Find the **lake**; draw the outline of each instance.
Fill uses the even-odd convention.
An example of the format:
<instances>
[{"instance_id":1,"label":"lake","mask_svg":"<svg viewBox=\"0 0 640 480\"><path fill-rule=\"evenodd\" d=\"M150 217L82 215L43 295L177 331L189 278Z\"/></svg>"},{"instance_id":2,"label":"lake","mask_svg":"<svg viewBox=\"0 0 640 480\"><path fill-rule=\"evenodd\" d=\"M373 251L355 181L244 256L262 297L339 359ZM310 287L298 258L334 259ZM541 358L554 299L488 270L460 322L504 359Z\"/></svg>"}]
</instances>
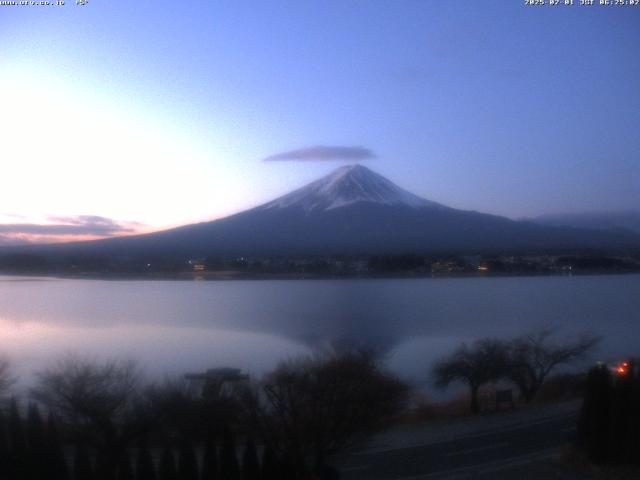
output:
<instances>
[{"instance_id":1,"label":"lake","mask_svg":"<svg viewBox=\"0 0 640 480\"><path fill-rule=\"evenodd\" d=\"M377 348L387 353L387 366L417 384L424 384L431 362L463 341L486 335L509 336L550 323L560 328L564 336L588 330L605 336L595 357L616 360L628 354L640 354L640 275L606 275L600 276L566 276L463 278L222 281L127 281L8 277L0 277L0 350L10 357L23 380L67 351L98 357L126 356L138 359L151 375L172 374L221 366L238 366L257 376L281 360L330 345L350 344Z\"/></svg>"}]
</instances>

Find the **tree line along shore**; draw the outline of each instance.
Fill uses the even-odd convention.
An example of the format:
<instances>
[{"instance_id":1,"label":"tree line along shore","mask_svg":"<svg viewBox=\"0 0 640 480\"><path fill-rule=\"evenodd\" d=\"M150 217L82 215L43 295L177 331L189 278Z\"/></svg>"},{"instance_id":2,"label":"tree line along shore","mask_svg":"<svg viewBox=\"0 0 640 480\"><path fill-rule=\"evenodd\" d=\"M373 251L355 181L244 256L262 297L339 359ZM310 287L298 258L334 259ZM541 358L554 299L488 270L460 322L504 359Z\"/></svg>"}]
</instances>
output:
<instances>
[{"instance_id":1,"label":"tree line along shore","mask_svg":"<svg viewBox=\"0 0 640 480\"><path fill-rule=\"evenodd\" d=\"M482 253L466 255L452 253L389 255L280 256L274 257L217 257L213 256L194 258L152 255L134 256L78 255L48 255L21 253L0 255L0 272L7 274L36 275L52 275L87 278L188 278L217 279L272 278L409 277L452 276L557 275L571 275L601 273L640 273L640 252L617 252L567 251L563 252L534 252Z\"/></svg>"}]
</instances>

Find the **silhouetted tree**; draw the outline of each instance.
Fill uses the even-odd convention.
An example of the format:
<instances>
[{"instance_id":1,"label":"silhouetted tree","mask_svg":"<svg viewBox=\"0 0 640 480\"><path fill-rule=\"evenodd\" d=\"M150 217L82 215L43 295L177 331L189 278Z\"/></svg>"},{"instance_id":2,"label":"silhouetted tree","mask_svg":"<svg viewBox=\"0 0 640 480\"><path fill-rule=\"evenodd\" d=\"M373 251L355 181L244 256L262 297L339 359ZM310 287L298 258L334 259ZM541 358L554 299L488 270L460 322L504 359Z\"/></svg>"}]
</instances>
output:
<instances>
[{"instance_id":1,"label":"silhouetted tree","mask_svg":"<svg viewBox=\"0 0 640 480\"><path fill-rule=\"evenodd\" d=\"M33 396L49 408L76 439L80 439L97 450L97 472L99 479L112 480L121 456L132 441L138 438L147 427L148 420L138 408L140 381L138 369L133 362L123 361L109 361L100 363L74 356L65 356L53 367L38 374L38 382L33 391Z\"/></svg>"},{"instance_id":2,"label":"silhouetted tree","mask_svg":"<svg viewBox=\"0 0 640 480\"><path fill-rule=\"evenodd\" d=\"M207 422L202 403L188 383L183 379L170 379L162 383L149 386L144 393L145 398L156 428L160 427L161 433L166 437L176 436L197 439L204 430Z\"/></svg>"},{"instance_id":3,"label":"silhouetted tree","mask_svg":"<svg viewBox=\"0 0 640 480\"><path fill-rule=\"evenodd\" d=\"M629 421L630 428L628 442L632 449L630 453L631 461L634 465L640 465L640 357L632 364L636 366L632 371L635 375L632 387L631 411Z\"/></svg>"},{"instance_id":4,"label":"silhouetted tree","mask_svg":"<svg viewBox=\"0 0 640 480\"><path fill-rule=\"evenodd\" d=\"M633 372L633 365L629 360L626 373L617 375L612 389L610 417L609 461L613 463L624 464L630 464L634 460L633 456L636 446L633 442L637 432L633 431L635 426L632 418L638 405L634 405L634 394L636 379Z\"/></svg>"},{"instance_id":5,"label":"silhouetted tree","mask_svg":"<svg viewBox=\"0 0 640 480\"><path fill-rule=\"evenodd\" d=\"M242 459L242 480L260 480L260 466L255 442L252 436L248 436Z\"/></svg>"},{"instance_id":6,"label":"silhouetted tree","mask_svg":"<svg viewBox=\"0 0 640 480\"><path fill-rule=\"evenodd\" d=\"M256 392L259 425L264 438L286 456L298 476L331 455L357 443L384 426L389 419L404 407L408 388L394 376L382 370L374 356L368 352L348 351L340 353L307 357L283 363L264 379L261 391Z\"/></svg>"},{"instance_id":7,"label":"silhouetted tree","mask_svg":"<svg viewBox=\"0 0 640 480\"><path fill-rule=\"evenodd\" d=\"M274 451L272 447L268 443L263 450L262 461L262 480L279 480L284 477L280 477L280 472L278 466L278 460Z\"/></svg>"},{"instance_id":8,"label":"silhouetted tree","mask_svg":"<svg viewBox=\"0 0 640 480\"><path fill-rule=\"evenodd\" d=\"M609 457L609 448L610 402L612 382L611 375L606 365L602 364L591 369L588 373L584 398L579 421L579 434L590 460L596 463L605 463Z\"/></svg>"},{"instance_id":9,"label":"silhouetted tree","mask_svg":"<svg viewBox=\"0 0 640 480\"><path fill-rule=\"evenodd\" d=\"M122 457L125 454L126 450L120 448L114 449L102 446L96 451L95 465L94 466L94 475L97 480L116 480L117 471Z\"/></svg>"},{"instance_id":10,"label":"silhouetted tree","mask_svg":"<svg viewBox=\"0 0 640 480\"><path fill-rule=\"evenodd\" d=\"M137 480L156 480L156 472L152 457L148 447L148 443L146 437L143 437L138 448L136 471Z\"/></svg>"},{"instance_id":11,"label":"silhouetted tree","mask_svg":"<svg viewBox=\"0 0 640 480\"><path fill-rule=\"evenodd\" d=\"M508 351L507 345L501 340L487 338L478 340L470 346L463 344L449 356L437 362L433 369L437 386L443 388L456 381L466 383L470 390L470 411L476 415L480 410L478 399L478 393L481 386L504 377L507 373Z\"/></svg>"},{"instance_id":12,"label":"silhouetted tree","mask_svg":"<svg viewBox=\"0 0 640 480\"><path fill-rule=\"evenodd\" d=\"M89 454L86 448L81 444L76 446L73 466L74 480L92 480L94 477L94 473L93 468Z\"/></svg>"},{"instance_id":13,"label":"silhouetted tree","mask_svg":"<svg viewBox=\"0 0 640 480\"><path fill-rule=\"evenodd\" d=\"M198 480L198 467L197 460L193 446L187 439L184 439L181 444L178 461L178 471L180 480Z\"/></svg>"},{"instance_id":14,"label":"silhouetted tree","mask_svg":"<svg viewBox=\"0 0 640 480\"><path fill-rule=\"evenodd\" d=\"M162 453L160 461L159 476L159 480L178 480L178 476L175 461L174 455L172 451L169 447L165 447Z\"/></svg>"},{"instance_id":15,"label":"silhouetted tree","mask_svg":"<svg viewBox=\"0 0 640 480\"><path fill-rule=\"evenodd\" d=\"M9 433L10 447L9 462L10 476L17 480L25 480L29 478L27 448L22 421L17 400L15 398L11 400L9 418Z\"/></svg>"},{"instance_id":16,"label":"silhouetted tree","mask_svg":"<svg viewBox=\"0 0 640 480\"><path fill-rule=\"evenodd\" d=\"M30 404L28 409L27 426L28 460L30 475L33 480L38 480L46 477L50 466L46 464L47 456L47 451L44 434L44 425L38 408L36 404Z\"/></svg>"},{"instance_id":17,"label":"silhouetted tree","mask_svg":"<svg viewBox=\"0 0 640 480\"><path fill-rule=\"evenodd\" d=\"M48 470L47 478L51 480L68 480L69 474L66 460L62 446L62 442L59 435L56 421L52 413L50 413L47 420L46 438L47 462L46 462Z\"/></svg>"},{"instance_id":18,"label":"silhouetted tree","mask_svg":"<svg viewBox=\"0 0 640 480\"><path fill-rule=\"evenodd\" d=\"M4 414L0 408L0 478L8 478L10 474L10 452L8 440L7 435L7 423Z\"/></svg>"},{"instance_id":19,"label":"silhouetted tree","mask_svg":"<svg viewBox=\"0 0 640 480\"><path fill-rule=\"evenodd\" d=\"M559 342L554 342L552 337L555 333L554 328L542 328L542 329L523 335L509 342L507 377L515 383L519 390L522 398L528 403L533 400L548 376L554 369L561 365L566 365L584 358L599 342L600 338L591 334L584 334L573 340L566 340Z\"/></svg>"},{"instance_id":20,"label":"silhouetted tree","mask_svg":"<svg viewBox=\"0 0 640 480\"><path fill-rule=\"evenodd\" d=\"M236 448L234 436L231 430L228 426L224 426L223 433L222 446L220 458L220 475L223 480L239 480L240 476L239 467L236 452Z\"/></svg>"},{"instance_id":21,"label":"silhouetted tree","mask_svg":"<svg viewBox=\"0 0 640 480\"><path fill-rule=\"evenodd\" d=\"M213 433L209 430L205 443L204 450L201 480L220 480L219 471L217 447L215 442Z\"/></svg>"},{"instance_id":22,"label":"silhouetted tree","mask_svg":"<svg viewBox=\"0 0 640 480\"><path fill-rule=\"evenodd\" d=\"M613 376L605 365L599 365L591 369L588 375L585 396L578 426L579 437L590 459L595 463L626 464L639 464L640 443L640 372L633 361L629 360L621 365Z\"/></svg>"},{"instance_id":23,"label":"silhouetted tree","mask_svg":"<svg viewBox=\"0 0 640 480\"><path fill-rule=\"evenodd\" d=\"M306 465L301 459L297 459L289 450L285 450L279 459L279 463L278 467L282 479L293 480L305 480L309 476Z\"/></svg>"},{"instance_id":24,"label":"silhouetted tree","mask_svg":"<svg viewBox=\"0 0 640 480\"><path fill-rule=\"evenodd\" d=\"M125 452L124 454L120 456L120 460L117 468L117 472L116 479L119 480L133 480L135 479L132 468L130 459L129 454Z\"/></svg>"}]
</instances>

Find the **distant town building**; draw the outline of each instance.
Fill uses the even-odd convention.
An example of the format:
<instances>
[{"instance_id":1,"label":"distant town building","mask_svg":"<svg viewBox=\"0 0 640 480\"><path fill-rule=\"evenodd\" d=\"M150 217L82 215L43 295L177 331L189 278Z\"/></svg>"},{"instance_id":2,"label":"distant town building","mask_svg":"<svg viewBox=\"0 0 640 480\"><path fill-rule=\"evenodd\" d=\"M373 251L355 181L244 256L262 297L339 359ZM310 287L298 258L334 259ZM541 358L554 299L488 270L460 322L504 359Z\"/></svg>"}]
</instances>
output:
<instances>
[{"instance_id":1,"label":"distant town building","mask_svg":"<svg viewBox=\"0 0 640 480\"><path fill-rule=\"evenodd\" d=\"M206 264L204 259L189 259L187 263L191 266L192 270L196 272L201 272L206 270Z\"/></svg>"}]
</instances>

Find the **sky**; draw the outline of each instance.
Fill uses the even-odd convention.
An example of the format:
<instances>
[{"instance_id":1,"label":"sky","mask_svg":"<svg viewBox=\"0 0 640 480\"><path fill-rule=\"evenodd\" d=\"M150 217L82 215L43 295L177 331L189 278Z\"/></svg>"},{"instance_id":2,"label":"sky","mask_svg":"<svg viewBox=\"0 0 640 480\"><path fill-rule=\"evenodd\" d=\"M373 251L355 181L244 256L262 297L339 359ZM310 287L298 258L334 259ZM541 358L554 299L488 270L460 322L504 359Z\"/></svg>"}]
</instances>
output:
<instances>
[{"instance_id":1,"label":"sky","mask_svg":"<svg viewBox=\"0 0 640 480\"><path fill-rule=\"evenodd\" d=\"M0 242L49 241L127 234L223 217L270 200L348 163L360 162L416 194L449 206L520 218L552 213L638 209L640 198L640 6L554 6L532 7L519 0L437 0L200 1L90 0L83 7L70 0L62 6L0 6Z\"/></svg>"}]
</instances>

